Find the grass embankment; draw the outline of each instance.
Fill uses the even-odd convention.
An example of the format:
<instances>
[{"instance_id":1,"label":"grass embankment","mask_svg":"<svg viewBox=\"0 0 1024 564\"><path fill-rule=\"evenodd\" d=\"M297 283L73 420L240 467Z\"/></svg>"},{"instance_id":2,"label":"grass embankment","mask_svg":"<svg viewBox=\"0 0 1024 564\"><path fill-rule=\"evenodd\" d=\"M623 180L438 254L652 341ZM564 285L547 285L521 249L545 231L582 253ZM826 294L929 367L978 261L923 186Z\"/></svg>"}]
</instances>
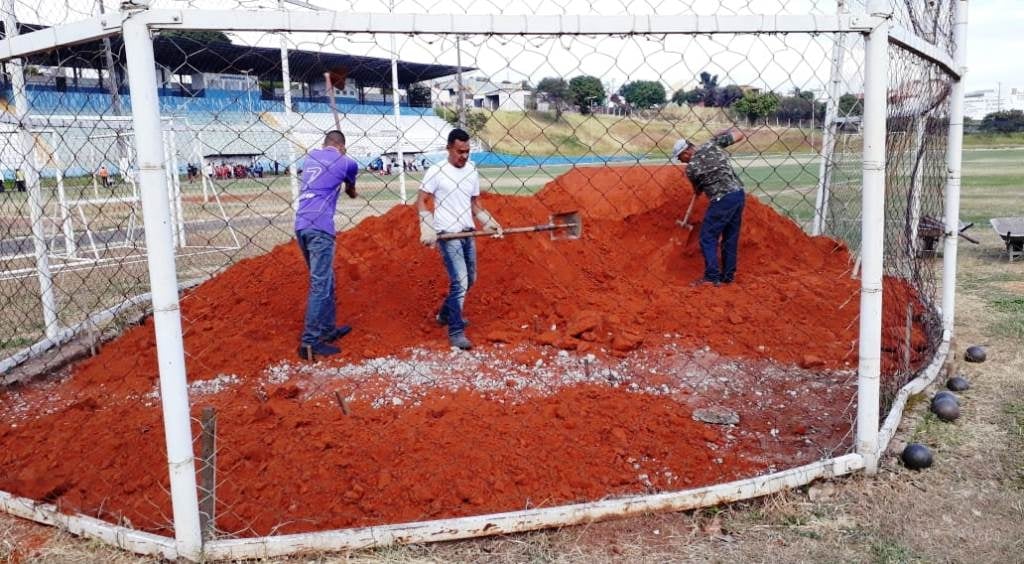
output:
<instances>
[{"instance_id":1,"label":"grass embankment","mask_svg":"<svg viewBox=\"0 0 1024 564\"><path fill-rule=\"evenodd\" d=\"M535 156L552 155L578 156L583 155L666 155L677 138L684 137L700 142L716 132L734 124L720 109L702 108L672 108L659 113L657 117L601 115L583 115L576 113L564 113L557 121L553 112L493 112L480 136L493 151L517 155L528 154ZM768 126L744 127L750 134L750 141L735 148L738 154L809 152L815 139L820 139L820 132L816 130Z\"/></svg>"}]
</instances>

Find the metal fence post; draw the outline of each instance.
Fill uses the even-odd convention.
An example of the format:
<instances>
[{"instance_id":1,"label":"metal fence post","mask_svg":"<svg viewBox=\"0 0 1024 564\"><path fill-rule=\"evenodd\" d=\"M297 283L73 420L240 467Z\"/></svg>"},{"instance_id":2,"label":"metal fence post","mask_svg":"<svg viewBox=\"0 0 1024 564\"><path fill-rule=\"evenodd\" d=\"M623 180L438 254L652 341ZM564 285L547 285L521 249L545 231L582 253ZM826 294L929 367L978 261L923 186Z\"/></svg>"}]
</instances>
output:
<instances>
[{"instance_id":1,"label":"metal fence post","mask_svg":"<svg viewBox=\"0 0 1024 564\"><path fill-rule=\"evenodd\" d=\"M856 433L856 450L865 459L865 469L868 474L877 473L878 459L877 447L879 431L883 262L884 240L884 195L885 191L887 96L889 74L889 20L885 19L867 36L863 129L862 250L862 264L859 335L858 390ZM889 18L889 7L886 1L873 0L869 7L869 14Z\"/></svg>"},{"instance_id":2,"label":"metal fence post","mask_svg":"<svg viewBox=\"0 0 1024 564\"><path fill-rule=\"evenodd\" d=\"M164 168L161 128L153 46L149 31L144 23L129 18L124 22L123 31L130 88L147 251L148 268L150 276L165 435L168 458L174 526L178 556L192 560L200 559L202 550L195 468L176 273L176 266L168 184Z\"/></svg>"},{"instance_id":3,"label":"metal fence post","mask_svg":"<svg viewBox=\"0 0 1024 564\"><path fill-rule=\"evenodd\" d=\"M942 302L943 340L951 339L954 331L956 278L959 223L964 109L964 77L966 58L966 33L968 0L960 0L954 4L954 37L955 47L954 60L962 75L955 81L952 88L947 151L947 171L945 199L945 218L946 230L943 255Z\"/></svg>"},{"instance_id":4,"label":"metal fence post","mask_svg":"<svg viewBox=\"0 0 1024 564\"><path fill-rule=\"evenodd\" d=\"M9 68L20 142L23 155L21 166L27 190L37 278L39 282L44 330L46 338L54 340L58 337L59 325L52 273L49 262L49 253L43 223L45 212L35 148L35 139L28 129L25 121L29 113L23 63L21 59L11 59L7 64ZM9 36L18 35L14 0L5 0L3 17L5 33Z\"/></svg>"}]
</instances>

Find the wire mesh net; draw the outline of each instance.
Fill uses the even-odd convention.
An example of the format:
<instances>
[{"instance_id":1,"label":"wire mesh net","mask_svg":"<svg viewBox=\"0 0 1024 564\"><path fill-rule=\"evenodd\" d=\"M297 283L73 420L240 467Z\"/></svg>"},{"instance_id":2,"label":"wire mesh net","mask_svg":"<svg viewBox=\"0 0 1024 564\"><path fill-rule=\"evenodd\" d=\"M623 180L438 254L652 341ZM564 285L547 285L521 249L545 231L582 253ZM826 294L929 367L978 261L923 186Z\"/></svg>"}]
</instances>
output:
<instances>
[{"instance_id":1,"label":"wire mesh net","mask_svg":"<svg viewBox=\"0 0 1024 564\"><path fill-rule=\"evenodd\" d=\"M174 244L204 528L207 538L247 537L471 515L697 487L793 467L851 452L856 399L863 39L856 34L547 35L206 32L174 29L153 34L170 223ZM0 488L151 532L170 531L152 317L143 315L148 284L136 145L123 42L117 37L31 56L26 62L27 136L10 118L0 139L4 170L27 177L4 195L4 357L62 329L83 323L104 334L58 346L43 365L4 376L26 382L0 395L3 441L33 446L4 453L0 468L47 468L35 482L1 471ZM890 68L883 380L894 391L925 365L938 342L933 220L941 217L949 83L938 68L892 47ZM603 13L836 13L835 2L612 3ZM316 217L321 234L296 233L296 219L321 173L332 129L344 132L345 166ZM736 183L701 196L673 151L678 138L690 140L701 155L725 154ZM738 268L706 269L701 238L738 236ZM421 245L424 234L495 228L473 206L483 207L507 234ZM329 291L330 327L310 328L311 289ZM519 6L533 14L589 12L591 7L566 2ZM435 3L403 2L358 11L431 12ZM471 164L459 167L452 130L466 130ZM481 192L475 203L444 191L476 178ZM472 3L465 11L506 14L509 7ZM238 9L276 9L277 2L240 2ZM578 238L555 223L571 211ZM55 295L52 321L42 311L49 288ZM19 103L15 83L6 82L8 106ZM83 417L103 432L96 436L75 425ZM155 6L210 7L201 3L157 2ZM115 321L89 316L115 307ZM450 207L457 218L448 225L439 217ZM517 226L555 232L515 234ZM88 473L72 451L95 463ZM49 451L34 444L45 431ZM476 346L461 351L460 334ZM40 281L44 262L53 281Z\"/></svg>"}]
</instances>

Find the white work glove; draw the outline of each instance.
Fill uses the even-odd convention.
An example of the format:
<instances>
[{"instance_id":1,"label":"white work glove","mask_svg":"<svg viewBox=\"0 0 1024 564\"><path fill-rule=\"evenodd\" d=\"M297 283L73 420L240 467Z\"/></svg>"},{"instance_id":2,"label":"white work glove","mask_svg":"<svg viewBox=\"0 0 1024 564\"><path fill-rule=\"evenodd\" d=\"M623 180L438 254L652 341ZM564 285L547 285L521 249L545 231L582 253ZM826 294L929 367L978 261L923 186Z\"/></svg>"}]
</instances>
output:
<instances>
[{"instance_id":1,"label":"white work glove","mask_svg":"<svg viewBox=\"0 0 1024 564\"><path fill-rule=\"evenodd\" d=\"M437 235L433 225L433 214L428 211L419 211L420 223L420 241L423 245L432 246L437 242Z\"/></svg>"},{"instance_id":2,"label":"white work glove","mask_svg":"<svg viewBox=\"0 0 1024 564\"><path fill-rule=\"evenodd\" d=\"M478 210L475 216L480 223L483 230L496 232L492 235L496 238L503 238L503 231L501 226L489 212L482 208Z\"/></svg>"}]
</instances>

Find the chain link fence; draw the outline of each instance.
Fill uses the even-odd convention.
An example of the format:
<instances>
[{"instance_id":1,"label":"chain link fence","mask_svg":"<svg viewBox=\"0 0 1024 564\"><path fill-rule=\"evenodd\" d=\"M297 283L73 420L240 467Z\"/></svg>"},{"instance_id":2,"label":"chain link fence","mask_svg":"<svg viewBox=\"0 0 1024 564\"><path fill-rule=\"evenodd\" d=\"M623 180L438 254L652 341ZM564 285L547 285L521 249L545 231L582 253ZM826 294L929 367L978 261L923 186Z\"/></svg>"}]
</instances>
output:
<instances>
[{"instance_id":1,"label":"chain link fence","mask_svg":"<svg viewBox=\"0 0 1024 564\"><path fill-rule=\"evenodd\" d=\"M157 26L152 35L168 221L174 248L203 537L210 541L464 517L706 487L835 459L854 452L857 400L865 39L856 31L653 33L453 32L428 27L405 33L189 29L187 16L181 26ZM123 37L116 35L33 53L23 63L23 84L12 59L5 62L6 113L0 114L0 167L6 176L0 200L0 325L5 387L0 394L0 489L148 533L174 536L155 338L142 201L164 196L142 182L136 114ZM942 340L936 254L941 243L952 79L940 66L894 43L889 49L882 358L882 415L896 391L931 363ZM549 225L557 214L577 213L583 228L578 238L535 233L476 238L476 277L464 303L471 351L452 348L439 319L450 284L438 249L422 246L416 202L428 170L447 170L449 133L466 129L484 207L505 228ZM358 164L355 195L338 200L333 265L338 323L352 326L337 354L311 362L298 354L310 282L307 263L295 239L295 208L317 162L310 155L334 128L344 132L346 155ZM700 230L715 219L671 151L680 137L700 146L733 127L746 137L725 150L746 194L734 282L691 287L705 273ZM842 15L865 10L859 2L611 2L339 4L331 10L404 14L563 15ZM897 4L892 21L951 52L951 2ZM23 24L60 25L98 15L95 7L18 5L13 10ZM311 14L317 5L242 1L234 9ZM211 3L156 1L151 9L217 9Z\"/></svg>"}]
</instances>

